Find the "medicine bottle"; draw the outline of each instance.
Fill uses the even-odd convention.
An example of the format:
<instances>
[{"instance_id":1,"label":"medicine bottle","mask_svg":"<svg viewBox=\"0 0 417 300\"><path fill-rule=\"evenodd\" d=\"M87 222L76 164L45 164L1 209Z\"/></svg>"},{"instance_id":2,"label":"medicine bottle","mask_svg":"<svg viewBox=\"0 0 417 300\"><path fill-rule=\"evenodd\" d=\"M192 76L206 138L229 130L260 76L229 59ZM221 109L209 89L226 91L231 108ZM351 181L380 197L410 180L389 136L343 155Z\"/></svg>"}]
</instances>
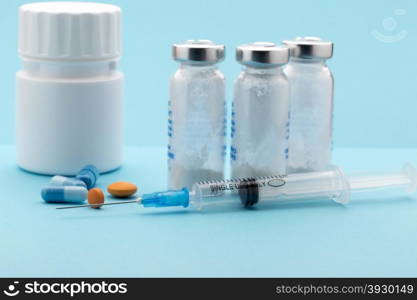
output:
<instances>
[{"instance_id":1,"label":"medicine bottle","mask_svg":"<svg viewBox=\"0 0 417 300\"><path fill-rule=\"evenodd\" d=\"M170 92L168 130L169 142L168 150L169 182L169 187L175 189L186 187L191 188L195 182L219 179L223 179L224 173L225 139L225 78L216 65L224 59L225 46L205 40L194 40L173 45L173 58L181 65L170 80Z\"/></svg>"},{"instance_id":2,"label":"medicine bottle","mask_svg":"<svg viewBox=\"0 0 417 300\"><path fill-rule=\"evenodd\" d=\"M288 173L293 173L315 171L323 171L331 162L332 150L333 106L333 77L331 72L326 64L326 60L332 57L333 51L333 42L325 42L318 38L310 37L298 38L292 41L282 42L290 48L291 56L289 64L285 67L284 71L288 78L291 86L290 115L290 135L288 169Z\"/></svg>"},{"instance_id":3,"label":"medicine bottle","mask_svg":"<svg viewBox=\"0 0 417 300\"><path fill-rule=\"evenodd\" d=\"M121 53L121 11L119 7L107 4L74 2L46 2L28 4L20 7L19 16L19 53L23 67L17 72L16 119L17 162L20 167L31 172L46 174L75 175L85 164L93 164L102 172L114 170L121 165L122 153L122 121L123 105L122 101L123 75L116 69Z\"/></svg>"},{"instance_id":4,"label":"medicine bottle","mask_svg":"<svg viewBox=\"0 0 417 300\"><path fill-rule=\"evenodd\" d=\"M239 74L234 86L234 97L232 109L232 126L231 169L233 178L267 176L275 174L285 174L287 162L288 130L289 98L289 85L281 67L289 61L289 51L287 47L277 46L273 43L259 42L236 47L236 60L243 65L243 71Z\"/></svg>"}]
</instances>

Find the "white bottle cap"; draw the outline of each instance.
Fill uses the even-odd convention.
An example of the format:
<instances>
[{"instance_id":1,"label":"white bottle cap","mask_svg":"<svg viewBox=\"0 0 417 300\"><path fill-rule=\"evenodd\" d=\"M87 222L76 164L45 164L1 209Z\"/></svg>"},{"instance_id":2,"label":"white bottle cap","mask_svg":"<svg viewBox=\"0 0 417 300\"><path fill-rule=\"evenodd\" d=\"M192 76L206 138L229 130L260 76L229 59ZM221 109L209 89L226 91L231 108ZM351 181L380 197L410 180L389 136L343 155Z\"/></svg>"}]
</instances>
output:
<instances>
[{"instance_id":1,"label":"white bottle cap","mask_svg":"<svg viewBox=\"0 0 417 300\"><path fill-rule=\"evenodd\" d=\"M45 2L24 5L20 7L19 24L19 52L21 56L35 59L83 61L88 60L106 60L117 59L121 54L121 9L113 5L97 3L77 2Z\"/></svg>"}]
</instances>

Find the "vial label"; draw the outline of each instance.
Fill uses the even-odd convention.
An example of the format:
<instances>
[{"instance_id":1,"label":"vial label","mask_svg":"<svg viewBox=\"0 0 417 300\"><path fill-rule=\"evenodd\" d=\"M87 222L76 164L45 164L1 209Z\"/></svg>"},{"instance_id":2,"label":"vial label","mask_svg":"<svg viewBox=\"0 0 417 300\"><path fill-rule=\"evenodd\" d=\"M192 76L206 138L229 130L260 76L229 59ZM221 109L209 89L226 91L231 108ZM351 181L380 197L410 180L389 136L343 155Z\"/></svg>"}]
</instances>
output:
<instances>
[{"instance_id":1,"label":"vial label","mask_svg":"<svg viewBox=\"0 0 417 300\"><path fill-rule=\"evenodd\" d=\"M168 153L168 159L171 160L175 159L175 155L171 144L171 140L173 136L173 125L172 114L171 105L171 101L169 101L168 104L168 133L169 141L167 155Z\"/></svg>"},{"instance_id":2,"label":"vial label","mask_svg":"<svg viewBox=\"0 0 417 300\"><path fill-rule=\"evenodd\" d=\"M231 121L231 139L233 140L235 136L236 130L236 113L234 107L235 107L234 102L232 102L232 106ZM236 161L237 157L237 148L232 145L231 144L230 151L230 157L232 161Z\"/></svg>"}]
</instances>

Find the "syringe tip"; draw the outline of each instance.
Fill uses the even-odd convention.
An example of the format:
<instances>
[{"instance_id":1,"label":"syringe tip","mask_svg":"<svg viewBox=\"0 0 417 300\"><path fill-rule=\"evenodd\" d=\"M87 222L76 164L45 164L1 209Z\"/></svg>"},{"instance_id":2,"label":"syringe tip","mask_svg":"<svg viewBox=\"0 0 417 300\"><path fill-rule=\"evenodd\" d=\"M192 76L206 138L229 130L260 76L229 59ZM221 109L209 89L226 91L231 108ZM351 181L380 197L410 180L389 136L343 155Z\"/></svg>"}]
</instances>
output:
<instances>
[{"instance_id":1,"label":"syringe tip","mask_svg":"<svg viewBox=\"0 0 417 300\"><path fill-rule=\"evenodd\" d=\"M172 190L161 192L152 193L143 195L139 203L145 207L172 207L179 206L188 207L189 203L189 194L188 189L185 188L181 190Z\"/></svg>"}]
</instances>

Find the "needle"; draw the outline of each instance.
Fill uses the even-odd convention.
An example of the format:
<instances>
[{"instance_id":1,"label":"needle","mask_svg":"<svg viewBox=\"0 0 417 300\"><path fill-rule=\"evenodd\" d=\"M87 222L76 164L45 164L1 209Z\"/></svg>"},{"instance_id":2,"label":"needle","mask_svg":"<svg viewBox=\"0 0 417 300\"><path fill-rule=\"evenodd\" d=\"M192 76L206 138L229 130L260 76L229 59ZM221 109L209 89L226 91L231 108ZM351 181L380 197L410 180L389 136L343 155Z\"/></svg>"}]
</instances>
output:
<instances>
[{"instance_id":1,"label":"needle","mask_svg":"<svg viewBox=\"0 0 417 300\"><path fill-rule=\"evenodd\" d=\"M89 204L77 205L62 207L58 207L55 209L70 209L75 208L88 207L102 205L114 205L123 204L134 203L138 203L142 200L141 199L139 196L138 198L134 200L124 201L112 202L108 203L96 204Z\"/></svg>"}]
</instances>

